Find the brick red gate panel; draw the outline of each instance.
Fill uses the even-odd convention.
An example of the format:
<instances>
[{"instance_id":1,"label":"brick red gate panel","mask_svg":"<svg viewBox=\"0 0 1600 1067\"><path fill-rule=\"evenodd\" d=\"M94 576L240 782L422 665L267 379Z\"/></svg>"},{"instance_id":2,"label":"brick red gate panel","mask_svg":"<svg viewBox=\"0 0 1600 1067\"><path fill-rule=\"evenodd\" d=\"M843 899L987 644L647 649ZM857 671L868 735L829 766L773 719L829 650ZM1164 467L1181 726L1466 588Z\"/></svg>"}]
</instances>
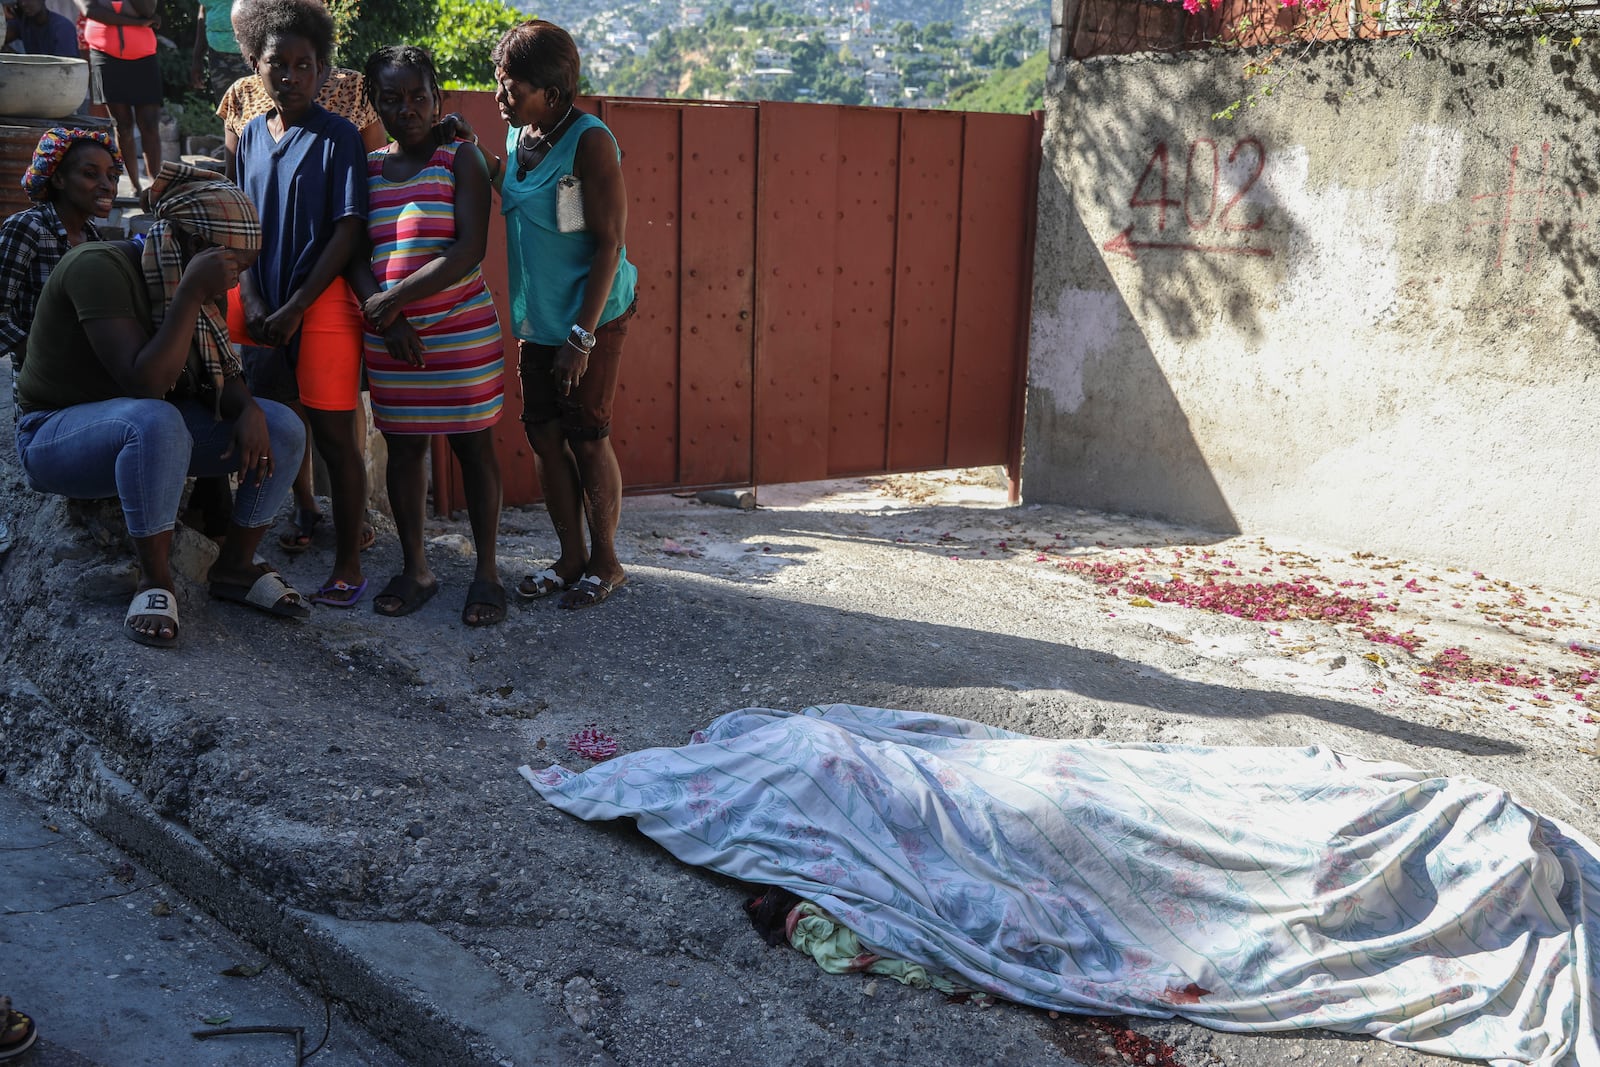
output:
<instances>
[{"instance_id":1,"label":"brick red gate panel","mask_svg":"<svg viewBox=\"0 0 1600 1067\"><path fill-rule=\"evenodd\" d=\"M848 252L838 257L834 278L828 457L829 472L849 474L880 472L888 466L887 420L890 401L890 357L894 336L894 306L901 112L885 109L846 109L839 115L835 244Z\"/></svg>"},{"instance_id":2,"label":"brick red gate panel","mask_svg":"<svg viewBox=\"0 0 1600 1067\"><path fill-rule=\"evenodd\" d=\"M899 471L944 467L955 310L955 273L958 260L964 118L960 114L944 112L909 112L903 116L896 257L895 334L891 357L891 396L888 467Z\"/></svg>"},{"instance_id":3,"label":"brick red gate panel","mask_svg":"<svg viewBox=\"0 0 1600 1067\"><path fill-rule=\"evenodd\" d=\"M749 484L753 481L753 345L755 333L756 145L758 113L754 105L683 109L682 283L680 305L684 327L678 481L688 485Z\"/></svg>"},{"instance_id":4,"label":"brick red gate panel","mask_svg":"<svg viewBox=\"0 0 1600 1067\"><path fill-rule=\"evenodd\" d=\"M599 101L598 114L613 131L622 150L629 202L626 235L628 257L639 269L637 289L638 312L629 328L613 413L612 439L629 488L674 487L679 481L678 397L681 384L680 284L682 169L681 109L627 101Z\"/></svg>"},{"instance_id":5,"label":"brick red gate panel","mask_svg":"<svg viewBox=\"0 0 1600 1067\"><path fill-rule=\"evenodd\" d=\"M1040 124L1032 117L770 103L714 104L599 98L587 102L618 135L629 195L628 249L639 270L639 312L630 331L615 413L614 436L627 488L636 491L813 480L829 477L1016 462L1025 364ZM514 342L508 333L507 413L495 435L511 505L538 500L531 456L521 433ZM454 92L446 106L464 112L498 155L506 132L489 93ZM495 218L483 270L507 323L503 227ZM436 448L436 500L450 511L464 507L458 469Z\"/></svg>"},{"instance_id":6,"label":"brick red gate panel","mask_svg":"<svg viewBox=\"0 0 1600 1067\"><path fill-rule=\"evenodd\" d=\"M1031 279L1032 241L1018 241L1034 227L1040 129L1035 122L970 122L966 124L952 350L948 430L944 463L953 468L994 463L996 422L1020 432L1020 410L1013 416L1001 415L1022 395L1031 293L1017 300L1019 279Z\"/></svg>"},{"instance_id":7,"label":"brick red gate panel","mask_svg":"<svg viewBox=\"0 0 1600 1067\"><path fill-rule=\"evenodd\" d=\"M829 373L831 364L833 276L838 254L832 222L835 216L838 108L770 103L761 105L757 248L756 435L755 471L757 482L774 483L816 480L828 477Z\"/></svg>"}]
</instances>

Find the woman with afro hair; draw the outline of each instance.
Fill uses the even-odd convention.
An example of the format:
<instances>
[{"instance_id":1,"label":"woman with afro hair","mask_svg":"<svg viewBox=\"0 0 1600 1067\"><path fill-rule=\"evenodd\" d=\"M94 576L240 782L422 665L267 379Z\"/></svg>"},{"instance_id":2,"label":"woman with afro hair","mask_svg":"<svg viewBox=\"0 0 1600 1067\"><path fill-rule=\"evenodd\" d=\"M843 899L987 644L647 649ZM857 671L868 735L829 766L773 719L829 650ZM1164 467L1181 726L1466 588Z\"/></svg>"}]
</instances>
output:
<instances>
[{"instance_id":1,"label":"woman with afro hair","mask_svg":"<svg viewBox=\"0 0 1600 1067\"><path fill-rule=\"evenodd\" d=\"M236 308L230 311L236 341L258 347L247 364L252 386L264 396L301 404L314 444L327 466L336 548L331 574L311 600L342 609L354 606L366 591L359 550L366 502L365 464L354 413L358 405L362 339L361 311L343 275L364 242L368 211L365 151L356 126L322 108L315 99L329 72L334 43L333 18L319 0L253 0L234 15L240 49L264 85L274 109L249 121L240 133L236 161L237 181L254 203L262 219L262 249L255 265L241 275ZM300 500L302 510L316 502Z\"/></svg>"}]
</instances>

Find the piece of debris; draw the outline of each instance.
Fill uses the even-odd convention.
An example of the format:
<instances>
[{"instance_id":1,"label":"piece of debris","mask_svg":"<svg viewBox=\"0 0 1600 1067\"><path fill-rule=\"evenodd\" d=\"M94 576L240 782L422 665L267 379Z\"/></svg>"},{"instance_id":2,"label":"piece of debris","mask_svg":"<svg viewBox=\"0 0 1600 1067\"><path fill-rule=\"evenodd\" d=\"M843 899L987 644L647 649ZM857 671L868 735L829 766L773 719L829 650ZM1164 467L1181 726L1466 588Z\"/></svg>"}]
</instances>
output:
<instances>
[{"instance_id":1,"label":"piece of debris","mask_svg":"<svg viewBox=\"0 0 1600 1067\"><path fill-rule=\"evenodd\" d=\"M747 489L715 489L698 492L694 498L703 503L742 510L754 510L757 505L754 491Z\"/></svg>"},{"instance_id":2,"label":"piece of debris","mask_svg":"<svg viewBox=\"0 0 1600 1067\"><path fill-rule=\"evenodd\" d=\"M619 750L619 745L615 739L597 729L593 723L576 732L566 744L568 751L599 763L616 755Z\"/></svg>"}]
</instances>

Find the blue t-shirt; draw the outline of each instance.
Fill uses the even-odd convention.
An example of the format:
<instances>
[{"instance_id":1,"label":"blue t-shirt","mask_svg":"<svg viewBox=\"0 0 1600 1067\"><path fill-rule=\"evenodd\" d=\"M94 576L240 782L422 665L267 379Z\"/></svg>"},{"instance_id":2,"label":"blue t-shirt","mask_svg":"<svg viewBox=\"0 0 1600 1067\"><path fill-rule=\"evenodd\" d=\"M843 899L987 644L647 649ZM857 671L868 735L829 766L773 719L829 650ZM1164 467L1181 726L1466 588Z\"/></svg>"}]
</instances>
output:
<instances>
[{"instance_id":1,"label":"blue t-shirt","mask_svg":"<svg viewBox=\"0 0 1600 1067\"><path fill-rule=\"evenodd\" d=\"M507 139L507 170L501 185L501 206L507 233L512 331L517 338L544 346L564 343L580 309L597 241L589 232L561 233L556 226L557 184L561 177L571 174L579 140L588 129L599 128L615 143L615 137L599 119L581 112L570 128L520 181L517 177L516 142L522 131L512 126ZM598 325L603 325L625 313L634 301L637 273L624 248Z\"/></svg>"},{"instance_id":2,"label":"blue t-shirt","mask_svg":"<svg viewBox=\"0 0 1600 1067\"><path fill-rule=\"evenodd\" d=\"M41 26L25 19L13 20L12 25L16 26L24 52L33 55L53 55L78 59L79 54L77 30L73 22L57 12L47 12L45 24Z\"/></svg>"},{"instance_id":3,"label":"blue t-shirt","mask_svg":"<svg viewBox=\"0 0 1600 1067\"><path fill-rule=\"evenodd\" d=\"M359 132L350 122L313 104L301 124L289 128L276 143L266 123L271 113L253 118L241 131L237 148L238 183L256 206L262 222L262 247L253 271L260 293L270 309L276 312L302 284L331 238L335 223L351 216L365 221L369 212L366 158Z\"/></svg>"}]
</instances>

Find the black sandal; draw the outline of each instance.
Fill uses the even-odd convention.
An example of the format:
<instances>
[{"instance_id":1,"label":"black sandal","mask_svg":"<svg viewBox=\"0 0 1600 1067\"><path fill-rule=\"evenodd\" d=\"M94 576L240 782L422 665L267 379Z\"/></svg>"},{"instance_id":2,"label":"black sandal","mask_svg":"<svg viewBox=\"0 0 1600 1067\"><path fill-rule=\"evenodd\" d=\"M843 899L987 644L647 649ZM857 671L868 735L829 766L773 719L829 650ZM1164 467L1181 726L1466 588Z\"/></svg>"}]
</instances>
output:
<instances>
[{"instance_id":1,"label":"black sandal","mask_svg":"<svg viewBox=\"0 0 1600 1067\"><path fill-rule=\"evenodd\" d=\"M486 626L499 624L504 620L506 613L506 594L503 584L489 580L477 579L470 583L461 616L462 622L469 626ZM476 620L469 619L469 611L475 607L479 609Z\"/></svg>"},{"instance_id":2,"label":"black sandal","mask_svg":"<svg viewBox=\"0 0 1600 1067\"><path fill-rule=\"evenodd\" d=\"M424 586L405 574L399 574L391 578L380 593L373 599L373 612L379 616L395 618L406 616L416 611L437 593L439 586L437 580L431 585ZM392 610L387 610L379 604L386 598L400 601L398 607Z\"/></svg>"},{"instance_id":3,"label":"black sandal","mask_svg":"<svg viewBox=\"0 0 1600 1067\"><path fill-rule=\"evenodd\" d=\"M311 548L315 530L324 519L323 513L315 509L297 509L289 529L280 534L278 542L281 549L292 554L299 554Z\"/></svg>"}]
</instances>

